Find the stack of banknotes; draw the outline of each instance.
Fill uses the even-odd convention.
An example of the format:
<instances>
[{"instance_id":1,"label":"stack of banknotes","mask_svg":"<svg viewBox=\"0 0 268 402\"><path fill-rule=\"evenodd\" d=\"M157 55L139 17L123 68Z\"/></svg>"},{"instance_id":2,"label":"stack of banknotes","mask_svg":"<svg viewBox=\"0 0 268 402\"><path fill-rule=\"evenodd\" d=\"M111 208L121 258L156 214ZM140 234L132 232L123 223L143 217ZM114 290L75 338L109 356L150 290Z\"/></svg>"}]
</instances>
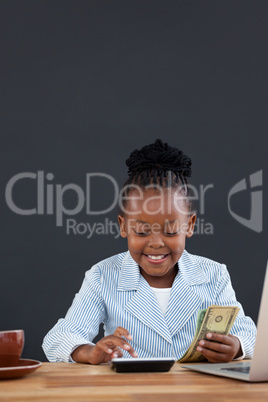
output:
<instances>
[{"instance_id":1,"label":"stack of banknotes","mask_svg":"<svg viewBox=\"0 0 268 402\"><path fill-rule=\"evenodd\" d=\"M205 339L208 332L212 332L225 335L228 335L239 311L239 307L220 306L216 306L212 305L206 309L198 311L196 329L195 333L194 338L189 348L182 357L177 361L182 362L195 362L204 360L205 358L201 353L196 350L196 346L197 347L200 340Z\"/></svg>"}]
</instances>

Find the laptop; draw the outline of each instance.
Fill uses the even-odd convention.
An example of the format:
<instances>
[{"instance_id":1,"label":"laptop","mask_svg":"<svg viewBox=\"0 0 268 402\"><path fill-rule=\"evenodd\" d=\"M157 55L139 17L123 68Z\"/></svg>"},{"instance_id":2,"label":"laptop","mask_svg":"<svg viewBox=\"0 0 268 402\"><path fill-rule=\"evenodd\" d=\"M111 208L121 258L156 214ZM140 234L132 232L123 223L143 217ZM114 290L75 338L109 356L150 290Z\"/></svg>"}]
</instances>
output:
<instances>
[{"instance_id":1,"label":"laptop","mask_svg":"<svg viewBox=\"0 0 268 402\"><path fill-rule=\"evenodd\" d=\"M253 357L251 361L242 361L234 363L197 363L199 364L191 363L182 365L182 367L199 372L241 380L251 382L257 382L268 381L268 343L267 341L268 327L268 262L267 261L266 271L260 306L257 327L257 335L255 344Z\"/></svg>"}]
</instances>

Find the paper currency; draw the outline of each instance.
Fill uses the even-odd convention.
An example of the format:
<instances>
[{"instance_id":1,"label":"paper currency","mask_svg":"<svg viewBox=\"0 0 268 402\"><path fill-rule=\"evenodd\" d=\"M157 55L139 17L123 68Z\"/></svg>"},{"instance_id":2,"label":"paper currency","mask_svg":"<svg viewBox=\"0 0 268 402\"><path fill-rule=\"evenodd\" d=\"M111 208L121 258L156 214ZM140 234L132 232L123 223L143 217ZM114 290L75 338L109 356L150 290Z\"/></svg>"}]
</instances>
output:
<instances>
[{"instance_id":1,"label":"paper currency","mask_svg":"<svg viewBox=\"0 0 268 402\"><path fill-rule=\"evenodd\" d=\"M215 305L209 307L205 310L199 310L197 317L197 323L194 338L189 348L183 356L177 361L182 362L194 362L204 360L205 358L201 353L196 350L197 345L201 339L205 339L208 332L212 332L221 334L228 335L239 311L239 307L221 306L213 306Z\"/></svg>"}]
</instances>

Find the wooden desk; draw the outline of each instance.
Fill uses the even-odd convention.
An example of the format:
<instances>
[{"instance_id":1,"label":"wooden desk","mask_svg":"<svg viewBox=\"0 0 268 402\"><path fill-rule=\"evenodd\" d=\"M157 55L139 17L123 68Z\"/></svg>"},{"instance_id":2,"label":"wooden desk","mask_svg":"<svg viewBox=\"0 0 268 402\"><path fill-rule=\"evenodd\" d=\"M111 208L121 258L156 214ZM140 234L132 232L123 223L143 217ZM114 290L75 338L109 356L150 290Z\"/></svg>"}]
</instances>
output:
<instances>
[{"instance_id":1,"label":"wooden desk","mask_svg":"<svg viewBox=\"0 0 268 402\"><path fill-rule=\"evenodd\" d=\"M0 380L0 401L76 401L148 401L184 401L220 401L229 402L262 401L268 402L268 383L249 383L188 371L176 363L168 373L114 373L108 365L95 366L80 364L56 363L44 363L39 369L30 375L18 379Z\"/></svg>"}]
</instances>

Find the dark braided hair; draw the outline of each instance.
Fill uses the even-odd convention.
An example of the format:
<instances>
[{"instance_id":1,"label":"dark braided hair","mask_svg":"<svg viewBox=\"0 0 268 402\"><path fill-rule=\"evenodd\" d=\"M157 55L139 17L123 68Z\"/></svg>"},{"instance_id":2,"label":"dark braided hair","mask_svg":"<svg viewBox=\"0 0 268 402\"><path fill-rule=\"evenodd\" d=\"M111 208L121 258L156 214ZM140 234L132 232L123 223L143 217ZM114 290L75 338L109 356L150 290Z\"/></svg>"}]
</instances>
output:
<instances>
[{"instance_id":1,"label":"dark braided hair","mask_svg":"<svg viewBox=\"0 0 268 402\"><path fill-rule=\"evenodd\" d=\"M180 186L183 192L184 197L189 196L188 179L191 175L191 159L187 156L178 148L169 146L167 143L163 143L161 139L157 139L153 144L146 145L139 150L134 150L130 155L126 161L129 177L123 186L121 193L122 205L126 204L123 197L127 197L131 191L131 185L135 185L144 188L149 185L161 186L162 188L169 187L176 188ZM122 210L120 207L119 214L124 215Z\"/></svg>"}]
</instances>

